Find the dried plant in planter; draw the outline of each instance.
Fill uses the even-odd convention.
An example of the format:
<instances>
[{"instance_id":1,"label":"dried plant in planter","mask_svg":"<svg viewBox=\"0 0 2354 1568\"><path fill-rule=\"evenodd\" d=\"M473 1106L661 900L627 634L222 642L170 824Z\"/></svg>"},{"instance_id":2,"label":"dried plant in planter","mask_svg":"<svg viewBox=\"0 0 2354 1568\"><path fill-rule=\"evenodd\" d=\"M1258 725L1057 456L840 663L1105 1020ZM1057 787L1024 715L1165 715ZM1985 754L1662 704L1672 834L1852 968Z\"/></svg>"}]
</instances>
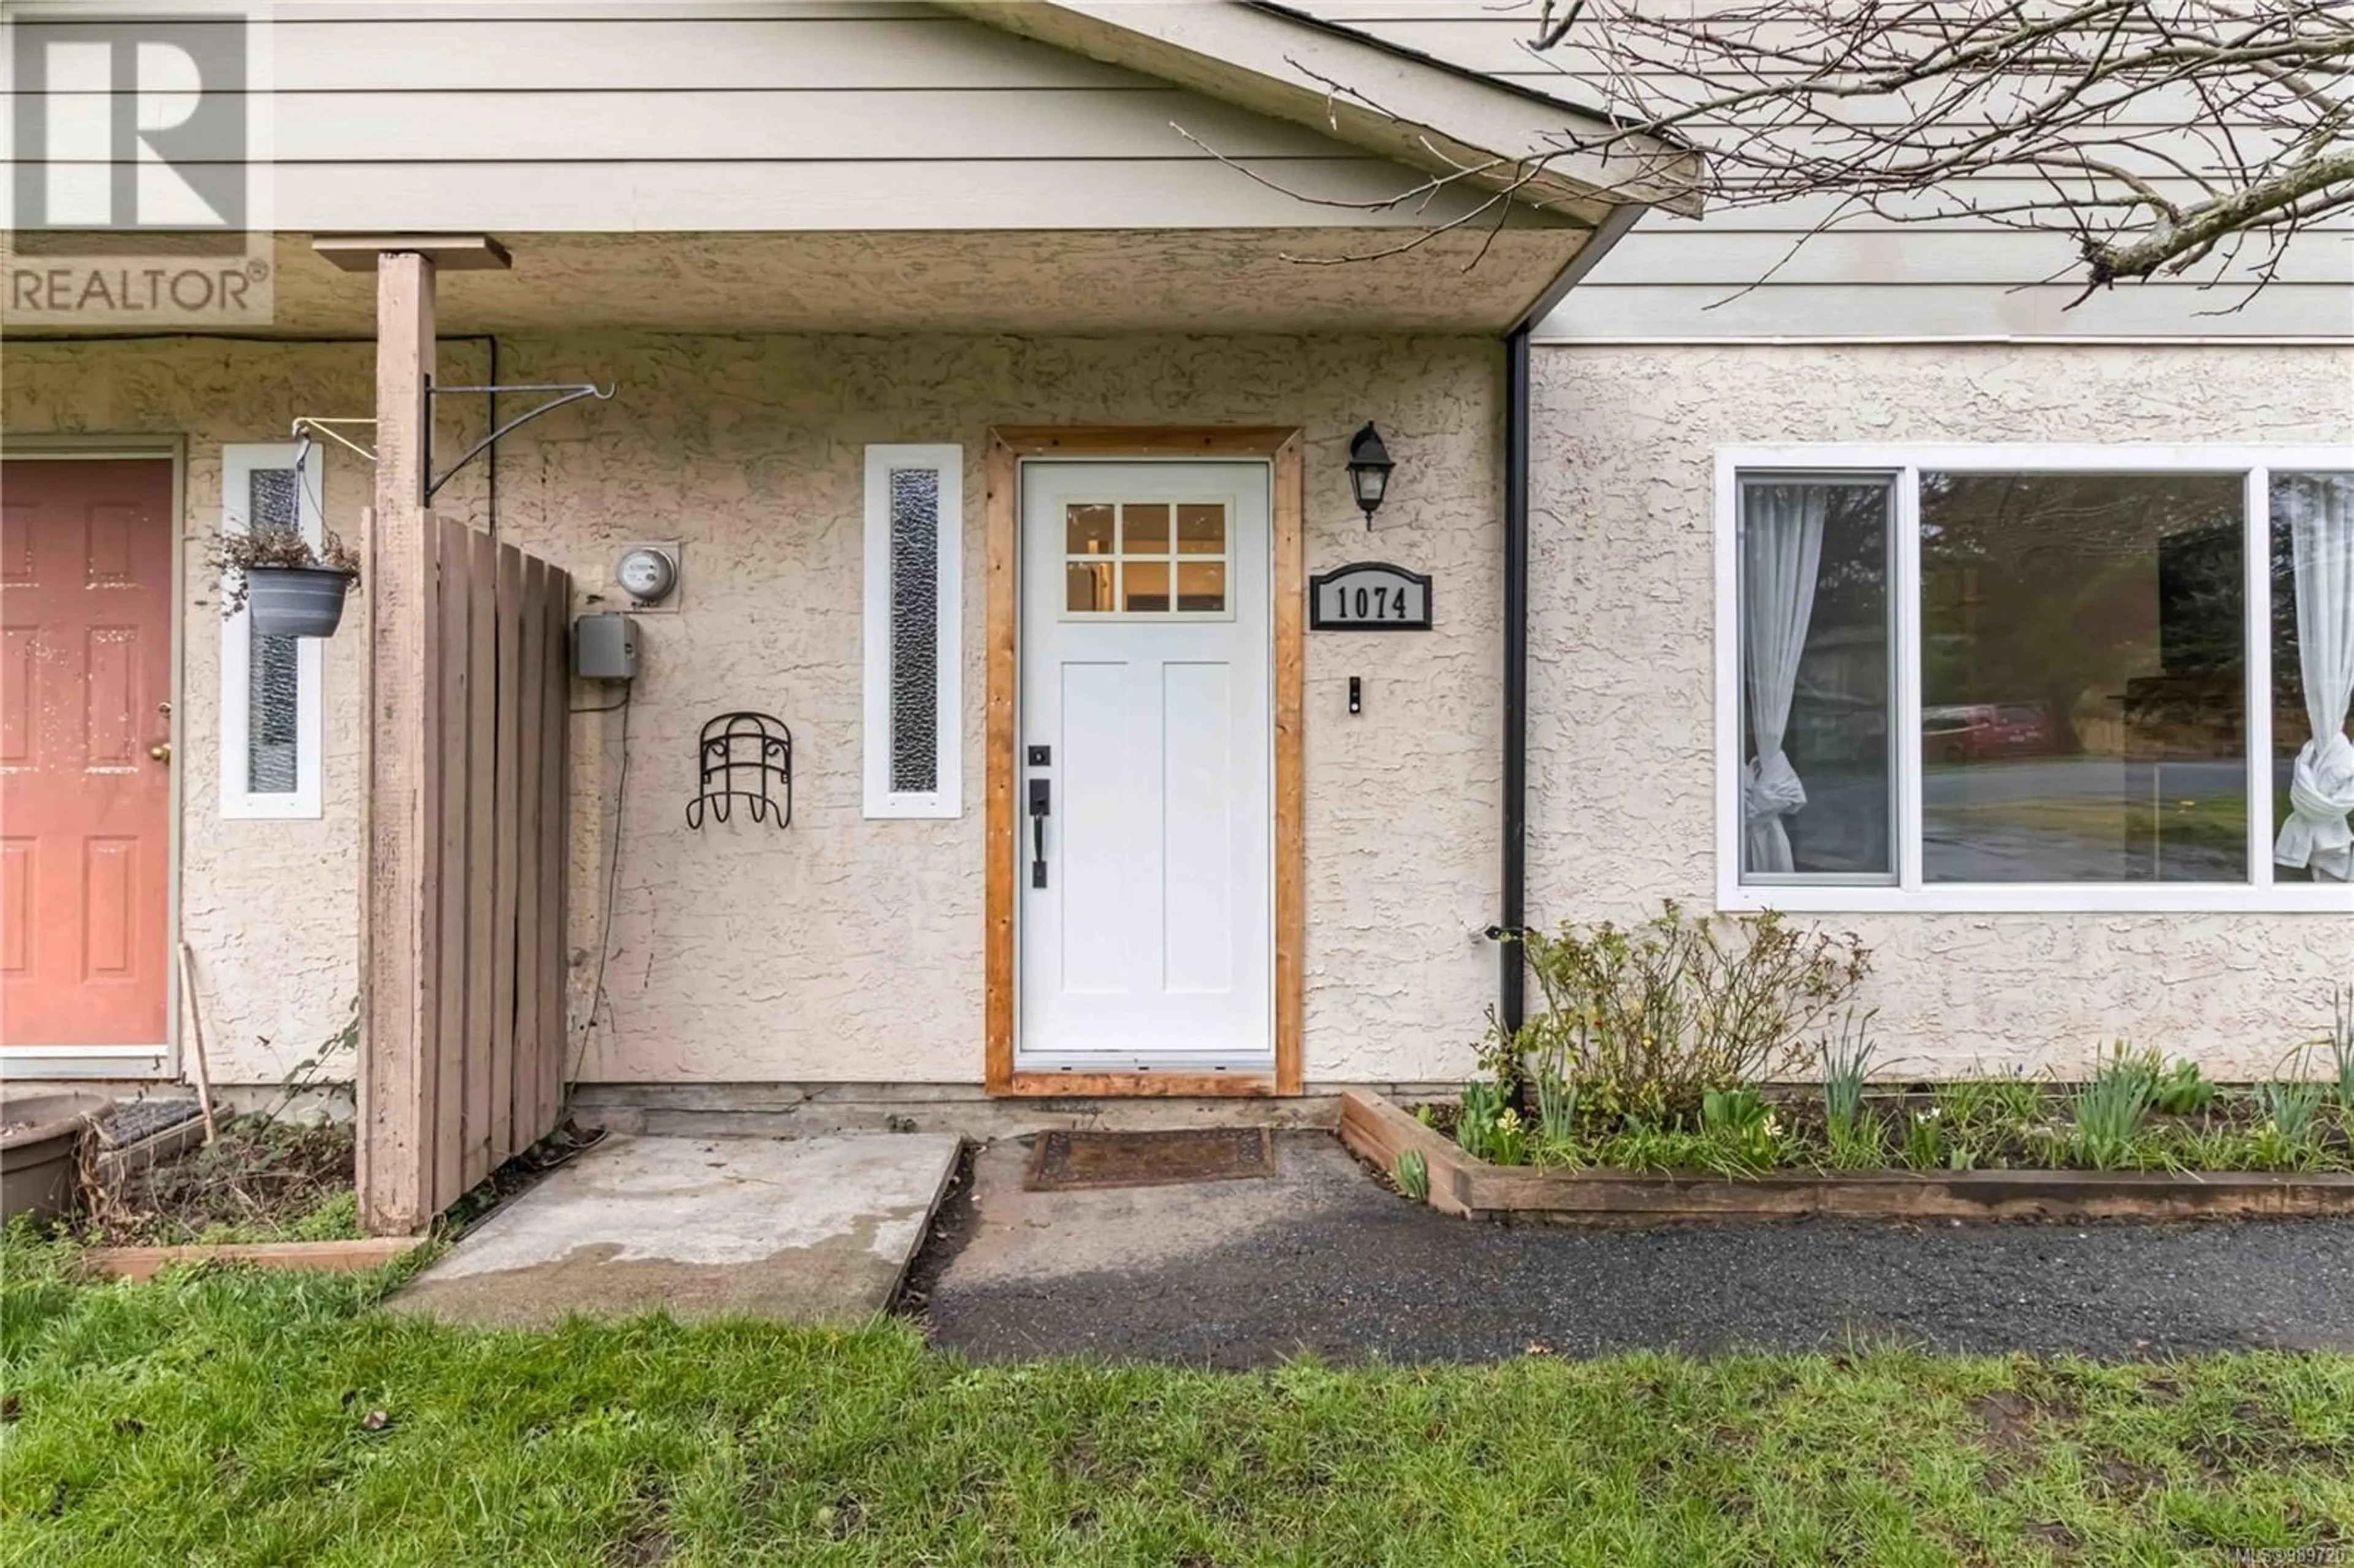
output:
<instances>
[{"instance_id":1,"label":"dried plant in planter","mask_svg":"<svg viewBox=\"0 0 2354 1568\"><path fill-rule=\"evenodd\" d=\"M235 616L246 607L249 589L249 574L257 570L300 569L333 571L355 580L361 568L357 551L332 532L325 534L323 545L315 547L301 533L286 529L271 529L260 532L224 533L218 536L207 558L207 567L226 581L220 610L225 620Z\"/></svg>"},{"instance_id":2,"label":"dried plant in planter","mask_svg":"<svg viewBox=\"0 0 2354 1568\"><path fill-rule=\"evenodd\" d=\"M1546 1004L1511 1040L1512 1054L1530 1063L1537 1078L1576 1084L1580 1113L1652 1119L1696 1116L1708 1091L1744 1087L1788 1075L1814 1053L1808 1035L1823 1019L1851 1001L1869 968L1869 952L1857 937L1793 927L1776 911L1751 916L1690 916L1670 900L1659 914L1631 929L1610 923L1564 927L1553 937L1531 929L1520 938Z\"/></svg>"}]
</instances>

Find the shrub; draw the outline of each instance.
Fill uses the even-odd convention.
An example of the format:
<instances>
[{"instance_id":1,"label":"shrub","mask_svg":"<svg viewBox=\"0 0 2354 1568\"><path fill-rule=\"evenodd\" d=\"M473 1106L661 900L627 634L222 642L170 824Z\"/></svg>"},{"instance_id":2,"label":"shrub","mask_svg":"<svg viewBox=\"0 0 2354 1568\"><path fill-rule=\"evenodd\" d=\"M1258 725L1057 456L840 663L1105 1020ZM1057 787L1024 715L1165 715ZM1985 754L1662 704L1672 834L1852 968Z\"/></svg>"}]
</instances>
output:
<instances>
[{"instance_id":1,"label":"shrub","mask_svg":"<svg viewBox=\"0 0 2354 1568\"><path fill-rule=\"evenodd\" d=\"M2213 1104L2216 1093L2215 1085L2205 1079L2198 1064L2188 1059L2178 1059L2169 1069L2155 1080L2154 1105L2160 1113L2171 1116L2185 1116L2205 1111Z\"/></svg>"},{"instance_id":2,"label":"shrub","mask_svg":"<svg viewBox=\"0 0 2354 1568\"><path fill-rule=\"evenodd\" d=\"M2117 1170L2130 1163L2137 1138L2157 1086L2156 1057L2128 1055L2121 1042L2097 1069L2094 1079L2077 1091L2073 1100L2070 1153L2078 1162L2099 1171Z\"/></svg>"},{"instance_id":3,"label":"shrub","mask_svg":"<svg viewBox=\"0 0 2354 1568\"><path fill-rule=\"evenodd\" d=\"M1942 1168L1946 1162L1945 1127L1942 1109L1933 1105L1913 1112L1903 1123L1903 1140L1897 1154L1900 1163L1913 1171L1928 1171Z\"/></svg>"},{"instance_id":4,"label":"shrub","mask_svg":"<svg viewBox=\"0 0 2354 1568\"><path fill-rule=\"evenodd\" d=\"M1464 1084L1460 1096L1454 1132L1458 1147L1475 1159L1487 1159L1498 1114L1505 1102L1501 1089L1492 1082L1474 1079Z\"/></svg>"},{"instance_id":5,"label":"shrub","mask_svg":"<svg viewBox=\"0 0 2354 1568\"><path fill-rule=\"evenodd\" d=\"M2325 1039L2333 1058L2334 1094L2338 1111L2354 1118L2354 982L2334 990L2331 998L2333 1016L2330 1029Z\"/></svg>"},{"instance_id":6,"label":"shrub","mask_svg":"<svg viewBox=\"0 0 2354 1568\"><path fill-rule=\"evenodd\" d=\"M1872 1065L1874 1049L1869 1032L1874 1013L1865 1013L1860 1021L1850 1008L1837 1032L1824 1036L1818 1048L1818 1066L1829 1129L1835 1145L1843 1140L1853 1141L1859 1128L1865 1085Z\"/></svg>"},{"instance_id":7,"label":"shrub","mask_svg":"<svg viewBox=\"0 0 2354 1568\"><path fill-rule=\"evenodd\" d=\"M1514 1165L1528 1161L1528 1128L1500 1086L1490 1080L1471 1080L1463 1086L1456 1128L1457 1144L1473 1157L1497 1164Z\"/></svg>"},{"instance_id":8,"label":"shrub","mask_svg":"<svg viewBox=\"0 0 2354 1568\"><path fill-rule=\"evenodd\" d=\"M1702 1095L1702 1131L1723 1155L1723 1164L1743 1171L1761 1171L1774 1167L1779 1156L1780 1128L1761 1097L1753 1089L1706 1090Z\"/></svg>"},{"instance_id":9,"label":"shrub","mask_svg":"<svg viewBox=\"0 0 2354 1568\"><path fill-rule=\"evenodd\" d=\"M2285 1140L2296 1146L2311 1141L2317 1135L2317 1115L2322 1100L2322 1085L2306 1080L2276 1080L2259 1086L2259 1096L2271 1125L2278 1128Z\"/></svg>"},{"instance_id":10,"label":"shrub","mask_svg":"<svg viewBox=\"0 0 2354 1568\"><path fill-rule=\"evenodd\" d=\"M1561 1075L1557 1064L1539 1063L1534 1069L1532 1083L1541 1135L1548 1144L1568 1145L1575 1142L1579 1089L1575 1082Z\"/></svg>"},{"instance_id":11,"label":"shrub","mask_svg":"<svg viewBox=\"0 0 2354 1568\"><path fill-rule=\"evenodd\" d=\"M1805 1062L1808 1033L1826 1014L1851 1000L1869 967L1869 953L1858 938L1793 927L1778 914L1690 916L1670 900L1659 914L1629 929L1612 923L1564 927L1556 937L1532 930L1519 934L1545 1003L1511 1042L1511 1055L1532 1064L1535 1074L1577 1084L1581 1109L1606 1118L1636 1117L1659 1122L1696 1116L1707 1090L1739 1087L1788 1074Z\"/></svg>"},{"instance_id":12,"label":"shrub","mask_svg":"<svg viewBox=\"0 0 2354 1568\"><path fill-rule=\"evenodd\" d=\"M1408 1149L1400 1152L1395 1160L1394 1179L1401 1192L1406 1196L1417 1202L1426 1202L1429 1189L1427 1160L1420 1150Z\"/></svg>"}]
</instances>

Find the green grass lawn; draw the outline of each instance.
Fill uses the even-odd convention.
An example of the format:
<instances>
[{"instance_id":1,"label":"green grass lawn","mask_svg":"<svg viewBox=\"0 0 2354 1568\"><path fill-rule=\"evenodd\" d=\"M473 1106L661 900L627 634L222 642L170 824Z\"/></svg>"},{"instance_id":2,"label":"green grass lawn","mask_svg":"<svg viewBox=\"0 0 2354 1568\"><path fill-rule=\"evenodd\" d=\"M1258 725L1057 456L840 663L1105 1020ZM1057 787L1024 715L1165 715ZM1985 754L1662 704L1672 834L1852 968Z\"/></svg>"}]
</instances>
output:
<instances>
[{"instance_id":1,"label":"green grass lawn","mask_svg":"<svg viewBox=\"0 0 2354 1568\"><path fill-rule=\"evenodd\" d=\"M2354 1357L2252 1354L2162 1365L1940 1358L1891 1349L1835 1357L1532 1359L1489 1369L1339 1369L1305 1363L1248 1376L1061 1363L978 1368L930 1351L903 1326L837 1334L746 1324L685 1330L658 1319L540 1334L455 1331L369 1310L391 1276L305 1278L224 1270L136 1286L72 1287L55 1277L56 1255L12 1243L0 1297L0 1540L21 1564L456 1563L1561 1564L2170 1563L2230 1561L2236 1549L2354 1546Z\"/></svg>"}]
</instances>

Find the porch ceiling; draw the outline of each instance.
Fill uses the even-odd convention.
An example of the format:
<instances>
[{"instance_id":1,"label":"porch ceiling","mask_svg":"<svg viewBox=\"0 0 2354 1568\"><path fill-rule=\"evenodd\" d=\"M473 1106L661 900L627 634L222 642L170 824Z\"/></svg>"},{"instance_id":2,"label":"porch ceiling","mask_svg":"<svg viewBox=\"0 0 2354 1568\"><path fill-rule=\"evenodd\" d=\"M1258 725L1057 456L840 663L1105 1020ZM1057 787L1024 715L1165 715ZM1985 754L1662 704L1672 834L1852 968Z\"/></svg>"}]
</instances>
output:
<instances>
[{"instance_id":1,"label":"porch ceiling","mask_svg":"<svg viewBox=\"0 0 2354 1568\"><path fill-rule=\"evenodd\" d=\"M499 234L514 256L511 271L449 271L440 281L438 319L443 334L606 330L695 333L969 333L1083 335L1158 333L1502 333L1522 317L1592 236L1579 227L1520 225L1426 235L1392 228L922 231L663 234ZM310 234L278 237L275 319L263 336L374 336L375 278L342 270L313 250ZM87 335L87 330L9 329L8 336Z\"/></svg>"}]
</instances>

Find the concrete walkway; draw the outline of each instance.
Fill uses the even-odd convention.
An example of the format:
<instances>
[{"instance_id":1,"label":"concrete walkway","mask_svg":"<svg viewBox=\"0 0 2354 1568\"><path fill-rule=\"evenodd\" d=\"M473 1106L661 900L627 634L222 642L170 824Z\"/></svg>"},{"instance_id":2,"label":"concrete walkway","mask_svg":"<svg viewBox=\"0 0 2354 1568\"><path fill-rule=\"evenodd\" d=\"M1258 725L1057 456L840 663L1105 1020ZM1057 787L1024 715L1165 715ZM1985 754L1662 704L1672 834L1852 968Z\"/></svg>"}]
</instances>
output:
<instances>
[{"instance_id":1,"label":"concrete walkway","mask_svg":"<svg viewBox=\"0 0 2354 1568\"><path fill-rule=\"evenodd\" d=\"M1487 1361L1531 1353L1588 1355L1639 1349L1816 1351L1890 1342L1946 1351L2144 1357L2252 1347L2354 1349L2354 1222L2331 1220L2159 1226L1898 1225L1829 1223L1606 1231L1477 1224L1442 1216L1377 1186L1328 1134L1280 1134L1277 1178L1173 1187L1037 1194L1021 1191L1023 1147L1002 1140L977 1156L970 1216L943 1216L962 1249L918 1263L929 1328L941 1345L987 1360L1074 1354L1228 1367L1261 1365L1306 1350L1333 1360Z\"/></svg>"},{"instance_id":2,"label":"concrete walkway","mask_svg":"<svg viewBox=\"0 0 2354 1568\"><path fill-rule=\"evenodd\" d=\"M662 1309L684 1319L744 1315L801 1322L861 1322L887 1308L958 1160L960 1139L941 1135L843 1135L797 1139L611 1137L492 1215L392 1301L394 1308L489 1326L545 1326L577 1312L614 1317Z\"/></svg>"}]
</instances>

